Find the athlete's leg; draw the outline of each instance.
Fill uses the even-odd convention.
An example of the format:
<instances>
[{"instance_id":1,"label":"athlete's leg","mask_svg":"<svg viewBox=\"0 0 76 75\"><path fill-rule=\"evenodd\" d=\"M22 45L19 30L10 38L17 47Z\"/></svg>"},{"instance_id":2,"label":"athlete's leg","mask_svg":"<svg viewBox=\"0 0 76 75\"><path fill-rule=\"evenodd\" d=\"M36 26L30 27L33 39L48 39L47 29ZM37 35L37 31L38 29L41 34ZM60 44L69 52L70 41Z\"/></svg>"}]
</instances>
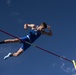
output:
<instances>
[{"instance_id":1,"label":"athlete's leg","mask_svg":"<svg viewBox=\"0 0 76 75\"><path fill-rule=\"evenodd\" d=\"M21 48L16 52L11 54L11 56L18 56L25 51Z\"/></svg>"},{"instance_id":2,"label":"athlete's leg","mask_svg":"<svg viewBox=\"0 0 76 75\"><path fill-rule=\"evenodd\" d=\"M7 53L9 54L5 56L4 59L6 59L13 56L15 57L20 55L20 54L24 52L25 51L21 48L15 53Z\"/></svg>"},{"instance_id":3,"label":"athlete's leg","mask_svg":"<svg viewBox=\"0 0 76 75\"><path fill-rule=\"evenodd\" d=\"M0 44L7 43L14 43L19 42L21 41L17 38L15 39L8 39L0 42Z\"/></svg>"},{"instance_id":4,"label":"athlete's leg","mask_svg":"<svg viewBox=\"0 0 76 75\"><path fill-rule=\"evenodd\" d=\"M23 38L20 39L22 40L17 39L11 40L5 40L6 43L15 42L19 42L23 44L17 52L13 53L7 53L9 54L5 56L4 59L6 59L12 56L16 56L14 57L18 56L30 47L31 45L28 44L22 41L23 40L29 42L30 42L28 38L27 37L23 37Z\"/></svg>"},{"instance_id":5,"label":"athlete's leg","mask_svg":"<svg viewBox=\"0 0 76 75\"><path fill-rule=\"evenodd\" d=\"M17 38L15 39L9 39L3 41L6 43L12 43L19 42L21 41Z\"/></svg>"},{"instance_id":6,"label":"athlete's leg","mask_svg":"<svg viewBox=\"0 0 76 75\"><path fill-rule=\"evenodd\" d=\"M31 45L28 44L23 42L24 41L19 41L23 44L17 52L12 54L12 56L18 56L30 47ZM29 42L30 42L28 38L26 37L25 37L20 40L23 40Z\"/></svg>"}]
</instances>

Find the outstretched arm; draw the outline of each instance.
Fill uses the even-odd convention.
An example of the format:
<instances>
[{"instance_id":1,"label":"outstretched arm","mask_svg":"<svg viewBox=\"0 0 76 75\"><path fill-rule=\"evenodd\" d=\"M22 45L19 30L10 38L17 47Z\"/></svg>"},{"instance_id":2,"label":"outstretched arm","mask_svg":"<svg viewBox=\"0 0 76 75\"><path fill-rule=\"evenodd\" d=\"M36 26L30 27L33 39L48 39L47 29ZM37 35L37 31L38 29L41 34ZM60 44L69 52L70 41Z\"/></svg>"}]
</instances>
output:
<instances>
[{"instance_id":1,"label":"outstretched arm","mask_svg":"<svg viewBox=\"0 0 76 75\"><path fill-rule=\"evenodd\" d=\"M24 24L24 29L30 28L33 29L37 27L33 24Z\"/></svg>"},{"instance_id":2,"label":"outstretched arm","mask_svg":"<svg viewBox=\"0 0 76 75\"><path fill-rule=\"evenodd\" d=\"M42 31L42 34L45 34L49 36L52 36L53 34L50 26L47 26L47 27L49 31L50 32Z\"/></svg>"}]
</instances>

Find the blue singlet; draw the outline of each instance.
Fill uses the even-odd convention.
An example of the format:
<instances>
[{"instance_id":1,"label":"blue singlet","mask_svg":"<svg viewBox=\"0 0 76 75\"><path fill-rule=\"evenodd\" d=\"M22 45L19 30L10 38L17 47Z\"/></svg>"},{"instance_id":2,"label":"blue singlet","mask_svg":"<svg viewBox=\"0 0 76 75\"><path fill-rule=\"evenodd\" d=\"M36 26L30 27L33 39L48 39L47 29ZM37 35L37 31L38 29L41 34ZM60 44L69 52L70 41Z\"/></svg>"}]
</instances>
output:
<instances>
[{"instance_id":1,"label":"blue singlet","mask_svg":"<svg viewBox=\"0 0 76 75\"><path fill-rule=\"evenodd\" d=\"M19 38L21 39L21 43L23 43L23 45L21 47L24 51L32 45L30 45L24 42L25 41L32 43L38 38L40 37L41 33L41 31L35 30L31 30L28 35L24 36L26 37Z\"/></svg>"}]
</instances>

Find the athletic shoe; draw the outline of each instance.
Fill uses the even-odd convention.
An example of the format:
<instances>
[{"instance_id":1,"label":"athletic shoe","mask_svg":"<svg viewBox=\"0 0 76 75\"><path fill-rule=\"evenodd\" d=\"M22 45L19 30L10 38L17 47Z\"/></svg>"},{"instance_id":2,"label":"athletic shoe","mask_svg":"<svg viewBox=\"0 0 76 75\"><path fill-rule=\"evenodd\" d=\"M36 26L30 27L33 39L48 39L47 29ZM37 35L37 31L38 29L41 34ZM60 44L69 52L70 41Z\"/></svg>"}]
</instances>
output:
<instances>
[{"instance_id":1,"label":"athletic shoe","mask_svg":"<svg viewBox=\"0 0 76 75\"><path fill-rule=\"evenodd\" d=\"M4 60L10 57L12 53L7 53L9 54L5 56L4 59Z\"/></svg>"}]
</instances>

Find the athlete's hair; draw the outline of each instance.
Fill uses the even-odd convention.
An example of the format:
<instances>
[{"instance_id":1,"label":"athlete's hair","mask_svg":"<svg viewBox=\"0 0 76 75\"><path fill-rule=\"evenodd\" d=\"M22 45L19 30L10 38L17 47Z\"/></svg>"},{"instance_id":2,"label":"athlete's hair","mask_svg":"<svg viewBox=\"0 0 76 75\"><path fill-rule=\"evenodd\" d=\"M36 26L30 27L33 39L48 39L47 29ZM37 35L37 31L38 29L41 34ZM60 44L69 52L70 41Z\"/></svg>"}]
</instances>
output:
<instances>
[{"instance_id":1,"label":"athlete's hair","mask_svg":"<svg viewBox=\"0 0 76 75\"><path fill-rule=\"evenodd\" d=\"M47 24L44 22L39 25L42 26L45 28L47 28Z\"/></svg>"}]
</instances>

